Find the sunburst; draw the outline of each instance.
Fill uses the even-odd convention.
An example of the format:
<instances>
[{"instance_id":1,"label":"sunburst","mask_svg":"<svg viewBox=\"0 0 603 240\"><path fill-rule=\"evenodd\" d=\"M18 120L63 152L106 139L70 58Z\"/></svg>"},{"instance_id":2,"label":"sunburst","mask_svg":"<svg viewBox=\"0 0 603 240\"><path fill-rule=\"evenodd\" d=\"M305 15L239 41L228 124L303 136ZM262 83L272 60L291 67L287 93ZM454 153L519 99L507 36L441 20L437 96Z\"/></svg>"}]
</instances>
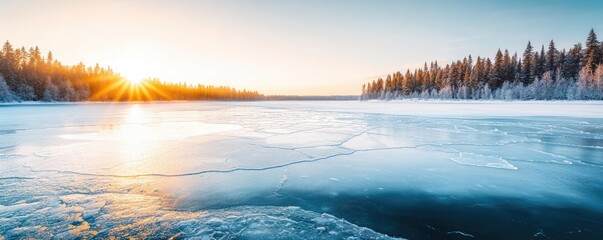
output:
<instances>
[{"instance_id":1,"label":"sunburst","mask_svg":"<svg viewBox=\"0 0 603 240\"><path fill-rule=\"evenodd\" d=\"M90 97L90 100L101 100L124 101L149 101L158 100L158 98L165 100L173 100L170 96L147 80L134 81L121 77L112 80L113 82L99 91L94 95Z\"/></svg>"}]
</instances>

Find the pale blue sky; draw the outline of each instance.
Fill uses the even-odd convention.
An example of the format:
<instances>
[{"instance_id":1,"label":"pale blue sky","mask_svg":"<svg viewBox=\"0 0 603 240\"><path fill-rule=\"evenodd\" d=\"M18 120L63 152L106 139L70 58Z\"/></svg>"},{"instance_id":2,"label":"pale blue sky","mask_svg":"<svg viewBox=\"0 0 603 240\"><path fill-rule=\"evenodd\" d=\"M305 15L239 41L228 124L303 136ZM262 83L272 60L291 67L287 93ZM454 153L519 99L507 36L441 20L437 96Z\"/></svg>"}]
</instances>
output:
<instances>
[{"instance_id":1,"label":"pale blue sky","mask_svg":"<svg viewBox=\"0 0 603 240\"><path fill-rule=\"evenodd\" d=\"M25 1L0 1L0 40L8 40L19 46L39 45L43 51L52 50L56 57L65 63L72 64L82 61L90 65L97 63L111 66L128 77L158 77L163 80L225 85L256 90L269 94L358 94L361 84L379 75L422 65L426 61L437 60L443 63L471 54L491 57L499 47L522 52L529 39L538 47L554 38L559 48L568 48L575 43L584 41L590 28L603 35L603 1L375 1L186 1Z\"/></svg>"}]
</instances>

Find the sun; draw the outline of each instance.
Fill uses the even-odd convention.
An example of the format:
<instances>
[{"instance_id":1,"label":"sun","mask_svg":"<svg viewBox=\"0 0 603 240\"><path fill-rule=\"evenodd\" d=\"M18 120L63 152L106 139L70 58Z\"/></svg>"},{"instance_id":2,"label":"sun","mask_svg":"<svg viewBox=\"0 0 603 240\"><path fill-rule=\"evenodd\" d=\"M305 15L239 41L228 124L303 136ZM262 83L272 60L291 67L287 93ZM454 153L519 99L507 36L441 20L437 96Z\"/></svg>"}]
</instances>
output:
<instances>
[{"instance_id":1,"label":"sun","mask_svg":"<svg viewBox=\"0 0 603 240\"><path fill-rule=\"evenodd\" d=\"M145 79L149 77L148 69L145 64L144 61L138 61L134 60L126 64L122 64L122 72L123 76L129 83L134 84L139 84Z\"/></svg>"},{"instance_id":2,"label":"sun","mask_svg":"<svg viewBox=\"0 0 603 240\"><path fill-rule=\"evenodd\" d=\"M158 63L157 56L152 55L153 49L152 47L142 43L137 44L127 45L127 47L120 48L116 58L112 63L113 68L130 84L140 84L144 79L148 79L156 76L156 71L160 66Z\"/></svg>"},{"instance_id":3,"label":"sun","mask_svg":"<svg viewBox=\"0 0 603 240\"><path fill-rule=\"evenodd\" d=\"M142 78L136 77L134 78L130 77L126 77L126 79L130 84L137 85L142 84L140 83L144 80Z\"/></svg>"}]
</instances>

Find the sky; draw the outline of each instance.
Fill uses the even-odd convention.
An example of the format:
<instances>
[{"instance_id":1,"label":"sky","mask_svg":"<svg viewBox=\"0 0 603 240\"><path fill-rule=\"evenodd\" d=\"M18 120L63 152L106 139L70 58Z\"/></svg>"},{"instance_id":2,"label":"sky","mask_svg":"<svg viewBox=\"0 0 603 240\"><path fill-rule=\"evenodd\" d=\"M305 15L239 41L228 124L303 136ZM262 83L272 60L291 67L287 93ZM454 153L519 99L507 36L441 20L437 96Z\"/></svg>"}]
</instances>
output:
<instances>
[{"instance_id":1,"label":"sky","mask_svg":"<svg viewBox=\"0 0 603 240\"><path fill-rule=\"evenodd\" d=\"M264 94L293 95L359 95L363 83L394 72L422 66L424 62L436 60L441 64L469 55L492 57L499 48L521 53L529 40L538 48L554 39L559 49L570 48L574 43L584 42L591 27L603 38L603 1L517 1L513 0L495 1L462 0L456 1L412 1L298 0L134 1L72 1L0 0L0 41L8 40L15 46L39 46L43 52L52 51L55 58L65 63L108 66L128 78L154 77L164 81L225 85L241 89L256 90Z\"/></svg>"}]
</instances>

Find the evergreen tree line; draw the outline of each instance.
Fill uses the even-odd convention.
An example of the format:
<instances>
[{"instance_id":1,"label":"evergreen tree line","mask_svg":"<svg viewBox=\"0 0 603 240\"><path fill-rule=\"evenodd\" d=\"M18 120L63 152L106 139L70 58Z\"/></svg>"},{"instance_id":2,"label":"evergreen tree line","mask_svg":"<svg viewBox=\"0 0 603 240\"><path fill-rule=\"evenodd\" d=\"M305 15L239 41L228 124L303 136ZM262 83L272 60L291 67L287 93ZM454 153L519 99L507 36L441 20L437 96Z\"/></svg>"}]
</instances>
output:
<instances>
[{"instance_id":1,"label":"evergreen tree line","mask_svg":"<svg viewBox=\"0 0 603 240\"><path fill-rule=\"evenodd\" d=\"M239 90L225 86L211 86L199 84L196 85L183 83L170 83L160 82L159 79L146 79L143 83L151 99L164 101L175 100L228 100L247 101L264 99L264 95L260 94L256 91ZM140 99L133 99L138 101L145 100L145 93L138 94ZM154 91L153 89L158 89L158 91ZM141 88L139 91L143 91Z\"/></svg>"},{"instance_id":2,"label":"evergreen tree line","mask_svg":"<svg viewBox=\"0 0 603 240\"><path fill-rule=\"evenodd\" d=\"M592 28L586 40L585 48L579 43L568 50L564 49L560 51L556 48L555 43L551 40L546 51L544 44L539 51L535 51L529 41L522 57L518 57L517 52L511 55L508 50L498 50L494 59L478 57L475 63L471 55L442 67L437 62L425 63L423 68L412 71L407 68L406 73L396 72L363 85L361 100L380 99L385 100L410 98L433 99L500 99L509 100L514 99L529 100L533 99L540 100L565 99L572 100L603 100L603 43L599 43L595 33Z\"/></svg>"},{"instance_id":3,"label":"evergreen tree line","mask_svg":"<svg viewBox=\"0 0 603 240\"><path fill-rule=\"evenodd\" d=\"M165 100L254 100L264 98L259 92L243 91L221 86L190 85L182 83L163 83L156 79L146 80L139 84L131 84L110 68L101 67L97 64L93 67L86 66L82 63L71 66L65 65L53 58L52 52L48 52L47 56L42 56L41 51L38 47L26 49L25 47L15 48L7 41L0 50L0 102L33 101L142 101Z\"/></svg>"}]
</instances>

